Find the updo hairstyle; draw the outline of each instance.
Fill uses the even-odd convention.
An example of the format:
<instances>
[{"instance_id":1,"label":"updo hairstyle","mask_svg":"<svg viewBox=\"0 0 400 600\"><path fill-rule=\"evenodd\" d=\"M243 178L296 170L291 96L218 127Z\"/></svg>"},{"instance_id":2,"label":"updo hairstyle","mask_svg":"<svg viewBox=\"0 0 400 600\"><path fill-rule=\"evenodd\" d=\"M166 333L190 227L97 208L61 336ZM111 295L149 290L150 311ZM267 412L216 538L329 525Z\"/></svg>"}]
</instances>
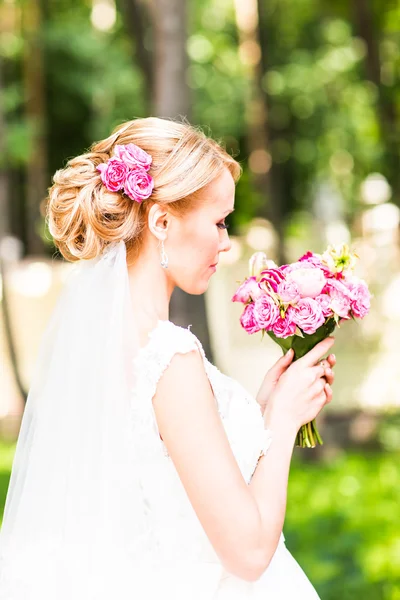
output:
<instances>
[{"instance_id":1,"label":"updo hairstyle","mask_svg":"<svg viewBox=\"0 0 400 600\"><path fill-rule=\"evenodd\" d=\"M170 211L177 215L183 215L201 199L201 190L222 173L227 167L236 183L241 173L241 168L238 162L228 154L222 146L189 123L151 117L128 121L117 127L109 137L93 144L88 152L68 161L67 165L55 173L48 197L47 216L50 233L64 258L70 261L96 258L111 242L126 241L129 262L134 261L140 252L147 221L148 210L154 202L167 205ZM102 182L97 166L107 162L117 144L124 145L134 143L151 155L153 160L149 173L154 178L154 190L150 197L139 204L120 192L109 192Z\"/></svg>"}]
</instances>

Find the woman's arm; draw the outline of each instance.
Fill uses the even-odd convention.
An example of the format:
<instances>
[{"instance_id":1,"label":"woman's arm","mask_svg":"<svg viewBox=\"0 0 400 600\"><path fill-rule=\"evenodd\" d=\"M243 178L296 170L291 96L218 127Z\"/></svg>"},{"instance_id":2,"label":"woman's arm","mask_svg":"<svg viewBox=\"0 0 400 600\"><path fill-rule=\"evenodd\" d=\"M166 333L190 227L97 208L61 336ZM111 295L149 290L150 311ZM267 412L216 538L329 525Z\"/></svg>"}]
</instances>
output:
<instances>
[{"instance_id":1,"label":"woman's arm","mask_svg":"<svg viewBox=\"0 0 400 600\"><path fill-rule=\"evenodd\" d=\"M197 350L184 354L176 354L159 381L153 403L159 431L188 497L205 532L225 569L236 576L252 582L258 577L260 571L258 541L258 534L262 526L257 503L243 477L229 443L218 409L216 401L204 368L203 360Z\"/></svg>"},{"instance_id":2,"label":"woman's arm","mask_svg":"<svg viewBox=\"0 0 400 600\"><path fill-rule=\"evenodd\" d=\"M249 581L256 581L268 565L275 551L281 532L285 513L287 482L295 435L302 419L307 422L319 412L325 400L321 395L326 381L320 379L324 372L324 368L306 365L301 358L292 374L274 395L266 410L265 423L274 430L273 443L267 455L260 459L250 486L244 480L229 443L200 354L194 350L186 354L175 355L159 382L153 403L159 431L195 512L211 543L225 568L234 575ZM314 354L319 359L318 348Z\"/></svg>"}]
</instances>

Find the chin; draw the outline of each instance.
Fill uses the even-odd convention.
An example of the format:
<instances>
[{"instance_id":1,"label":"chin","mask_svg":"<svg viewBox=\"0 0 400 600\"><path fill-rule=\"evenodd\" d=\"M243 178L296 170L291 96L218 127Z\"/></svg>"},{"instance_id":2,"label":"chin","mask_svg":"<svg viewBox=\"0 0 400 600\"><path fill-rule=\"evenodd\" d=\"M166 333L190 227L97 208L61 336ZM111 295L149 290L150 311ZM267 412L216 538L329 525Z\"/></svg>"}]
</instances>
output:
<instances>
[{"instance_id":1,"label":"chin","mask_svg":"<svg viewBox=\"0 0 400 600\"><path fill-rule=\"evenodd\" d=\"M209 284L209 280L203 280L201 281L197 281L190 284L179 286L185 292L191 295L200 295L206 292L208 288Z\"/></svg>"}]
</instances>

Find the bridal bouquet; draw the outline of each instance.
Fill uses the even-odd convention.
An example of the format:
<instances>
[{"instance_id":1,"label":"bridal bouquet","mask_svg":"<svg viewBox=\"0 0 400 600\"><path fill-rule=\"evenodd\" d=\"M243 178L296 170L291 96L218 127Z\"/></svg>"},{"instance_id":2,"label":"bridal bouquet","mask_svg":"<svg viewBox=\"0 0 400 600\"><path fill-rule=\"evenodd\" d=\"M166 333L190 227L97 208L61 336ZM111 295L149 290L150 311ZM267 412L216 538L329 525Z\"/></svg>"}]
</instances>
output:
<instances>
[{"instance_id":1,"label":"bridal bouquet","mask_svg":"<svg viewBox=\"0 0 400 600\"><path fill-rule=\"evenodd\" d=\"M244 303L245 307L240 320L242 327L250 334L261 331L268 334L285 352L293 347L295 360L303 356L320 341L332 334L336 326L349 319L363 318L369 313L371 296L366 283L353 274L357 256L344 244L336 247L331 246L322 254L307 252L296 262L279 267L262 252L254 253L250 260L250 276L239 286L231 301ZM316 443L323 444L314 420L298 430L296 445L302 447L315 447Z\"/></svg>"}]
</instances>

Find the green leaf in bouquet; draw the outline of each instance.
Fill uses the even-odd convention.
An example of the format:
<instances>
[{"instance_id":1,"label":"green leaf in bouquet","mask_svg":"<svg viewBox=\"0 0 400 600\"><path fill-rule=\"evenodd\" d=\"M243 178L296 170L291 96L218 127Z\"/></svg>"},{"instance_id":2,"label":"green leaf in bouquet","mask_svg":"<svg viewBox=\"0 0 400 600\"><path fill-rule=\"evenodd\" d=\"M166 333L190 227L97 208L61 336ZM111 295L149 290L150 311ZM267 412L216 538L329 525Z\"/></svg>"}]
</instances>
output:
<instances>
[{"instance_id":1,"label":"green leaf in bouquet","mask_svg":"<svg viewBox=\"0 0 400 600\"><path fill-rule=\"evenodd\" d=\"M303 338L298 335L294 335L287 338L279 338L271 331L267 332L271 339L275 342L282 348L283 352L287 352L292 347L294 351L294 360L301 358L303 356L317 344L324 339L332 334L336 326L334 319L330 318L313 334L307 334L303 332L302 333Z\"/></svg>"}]
</instances>

